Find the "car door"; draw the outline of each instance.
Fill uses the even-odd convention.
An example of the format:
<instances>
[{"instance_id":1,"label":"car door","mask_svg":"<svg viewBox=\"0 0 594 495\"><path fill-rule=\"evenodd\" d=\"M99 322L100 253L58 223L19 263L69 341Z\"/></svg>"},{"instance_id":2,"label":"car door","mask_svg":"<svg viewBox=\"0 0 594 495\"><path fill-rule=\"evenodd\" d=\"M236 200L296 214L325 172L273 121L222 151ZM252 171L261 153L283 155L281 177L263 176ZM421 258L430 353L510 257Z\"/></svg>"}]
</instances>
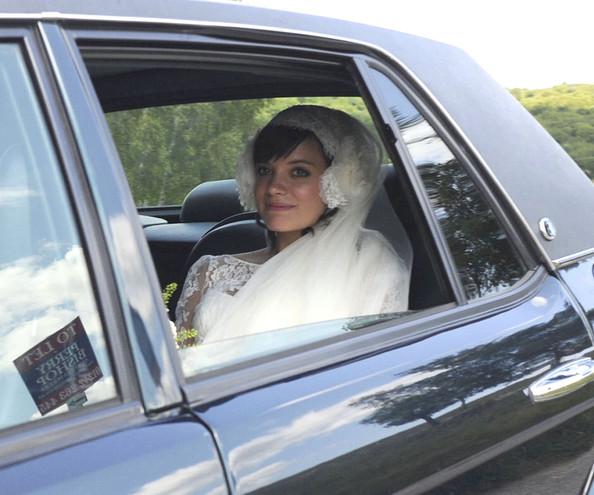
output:
<instances>
[{"instance_id":1,"label":"car door","mask_svg":"<svg viewBox=\"0 0 594 495\"><path fill-rule=\"evenodd\" d=\"M519 493L537 485L537 493L577 493L588 472L592 455L592 385L586 385L592 364L591 327L582 309L558 272L550 272L538 263L508 210L495 199L483 174L436 113L416 95L422 90L405 84L396 71L372 60L361 59L356 62L376 109L394 163L401 163L408 175L409 184L431 229L435 249L455 295L455 303L408 315L392 323L384 322L339 342L325 343L263 363L244 366L240 375L231 373L193 382L187 392L197 414L214 430L227 464L232 485L236 493L471 493L489 489L499 493ZM550 372L549 385L585 368L586 379L547 397L537 381Z\"/></svg>"},{"instance_id":2,"label":"car door","mask_svg":"<svg viewBox=\"0 0 594 495\"><path fill-rule=\"evenodd\" d=\"M75 78L65 83L63 67L69 65L69 55L62 53L57 65L50 30L60 38L60 28L14 19L0 22L0 228L4 236L0 249L0 322L0 380L3 397L0 409L0 484L4 493L227 493L226 482L212 436L192 415L184 412L175 370L166 354L151 346L157 342L166 345L158 332L150 342L146 336L151 324L152 293L142 281L146 276L143 266L121 261L123 253L113 254L124 239L103 226L116 223L126 233L126 197L118 194L117 179L102 169L102 185L97 184L90 169L94 166L81 150L102 148L96 129L86 135L77 120L88 104ZM133 235L125 238L128 249L135 250ZM101 189L111 183L109 198L102 195Z\"/></svg>"}]
</instances>

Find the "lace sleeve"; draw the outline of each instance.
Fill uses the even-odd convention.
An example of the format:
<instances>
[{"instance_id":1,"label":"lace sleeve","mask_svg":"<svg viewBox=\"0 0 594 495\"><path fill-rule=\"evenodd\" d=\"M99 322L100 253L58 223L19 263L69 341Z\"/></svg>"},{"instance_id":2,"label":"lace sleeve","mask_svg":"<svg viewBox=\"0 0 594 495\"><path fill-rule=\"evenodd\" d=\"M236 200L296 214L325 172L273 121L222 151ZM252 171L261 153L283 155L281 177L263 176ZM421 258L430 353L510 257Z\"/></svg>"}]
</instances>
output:
<instances>
[{"instance_id":1,"label":"lace sleeve","mask_svg":"<svg viewBox=\"0 0 594 495\"><path fill-rule=\"evenodd\" d=\"M184 329L188 330L192 329L195 312L207 288L207 274L212 256L203 256L196 262L191 267L188 273L177 305L175 314L176 318L176 327L178 332Z\"/></svg>"}]
</instances>

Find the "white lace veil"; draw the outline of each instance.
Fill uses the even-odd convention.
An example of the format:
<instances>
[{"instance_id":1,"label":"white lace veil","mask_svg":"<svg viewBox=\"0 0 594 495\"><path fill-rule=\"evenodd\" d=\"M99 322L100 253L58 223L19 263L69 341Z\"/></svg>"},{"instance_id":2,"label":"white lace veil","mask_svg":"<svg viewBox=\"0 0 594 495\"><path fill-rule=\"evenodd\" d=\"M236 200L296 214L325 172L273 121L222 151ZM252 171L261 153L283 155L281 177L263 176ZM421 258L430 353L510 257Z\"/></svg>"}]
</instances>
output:
<instances>
[{"instance_id":1,"label":"white lace veil","mask_svg":"<svg viewBox=\"0 0 594 495\"><path fill-rule=\"evenodd\" d=\"M262 265L251 278L233 297L229 307L219 317L215 326L207 331L204 342L251 334L273 329L348 317L407 310L411 261L410 250L404 257L398 254L382 234L362 227L381 182L380 149L368 130L358 121L343 112L323 107L302 105L288 108L273 118L269 125L292 127L313 131L332 161L321 179L321 199L331 208L337 208L336 214L328 220L320 222L313 227L313 233L306 234ZM253 160L253 139L238 160L236 176L242 204L249 209L254 208L255 167ZM394 236L407 238L401 225Z\"/></svg>"}]
</instances>

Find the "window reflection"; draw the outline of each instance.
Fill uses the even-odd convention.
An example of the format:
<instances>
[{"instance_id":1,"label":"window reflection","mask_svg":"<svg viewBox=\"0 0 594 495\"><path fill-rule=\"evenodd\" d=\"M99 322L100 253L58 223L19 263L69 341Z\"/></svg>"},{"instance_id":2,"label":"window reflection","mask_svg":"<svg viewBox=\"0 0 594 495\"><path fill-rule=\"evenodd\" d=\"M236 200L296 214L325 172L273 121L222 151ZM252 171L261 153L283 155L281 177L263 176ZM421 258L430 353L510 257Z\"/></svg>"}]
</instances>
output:
<instances>
[{"instance_id":1,"label":"window reflection","mask_svg":"<svg viewBox=\"0 0 594 495\"><path fill-rule=\"evenodd\" d=\"M419 173L434 211L446 238L468 298L473 299L494 293L512 285L520 279L525 269L493 213L484 201L472 180L434 129L396 86L383 73L373 72L390 109L392 116L398 125L404 142Z\"/></svg>"},{"instance_id":2,"label":"window reflection","mask_svg":"<svg viewBox=\"0 0 594 495\"><path fill-rule=\"evenodd\" d=\"M3 396L0 406L0 429L41 417L31 387L26 385L21 369L17 369L14 360L26 354L27 378L40 389L44 387L45 396L56 401L45 413L53 414L67 410L66 397L77 396L77 407L114 397L116 393L107 352L84 255L61 178L58 165L19 50L16 45L0 45L0 228L3 238L0 244L0 386ZM26 353L79 317L87 346L80 348L81 340L60 339L62 347L47 341L46 352L32 358ZM101 370L102 378L79 393L78 380L82 380L90 362L83 359L93 354ZM79 352L74 360L73 353L75 349Z\"/></svg>"}]
</instances>

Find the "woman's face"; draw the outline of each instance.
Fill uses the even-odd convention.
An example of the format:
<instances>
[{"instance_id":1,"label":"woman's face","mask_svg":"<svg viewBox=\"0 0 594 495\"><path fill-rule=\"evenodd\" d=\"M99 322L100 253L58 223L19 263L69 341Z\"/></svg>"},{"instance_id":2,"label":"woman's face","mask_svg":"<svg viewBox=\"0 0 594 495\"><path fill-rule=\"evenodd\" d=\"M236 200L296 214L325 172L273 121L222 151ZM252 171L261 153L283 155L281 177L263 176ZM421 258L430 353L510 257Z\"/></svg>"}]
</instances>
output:
<instances>
[{"instance_id":1,"label":"woman's face","mask_svg":"<svg viewBox=\"0 0 594 495\"><path fill-rule=\"evenodd\" d=\"M288 155L277 159L269 163L262 163L256 164L256 180L255 193L258 211L268 229L277 233L277 240L285 245L278 246L281 249L301 236L303 230L316 224L326 207L320 196L320 177L328 165L320 143L315 138L309 137L302 142Z\"/></svg>"}]
</instances>

